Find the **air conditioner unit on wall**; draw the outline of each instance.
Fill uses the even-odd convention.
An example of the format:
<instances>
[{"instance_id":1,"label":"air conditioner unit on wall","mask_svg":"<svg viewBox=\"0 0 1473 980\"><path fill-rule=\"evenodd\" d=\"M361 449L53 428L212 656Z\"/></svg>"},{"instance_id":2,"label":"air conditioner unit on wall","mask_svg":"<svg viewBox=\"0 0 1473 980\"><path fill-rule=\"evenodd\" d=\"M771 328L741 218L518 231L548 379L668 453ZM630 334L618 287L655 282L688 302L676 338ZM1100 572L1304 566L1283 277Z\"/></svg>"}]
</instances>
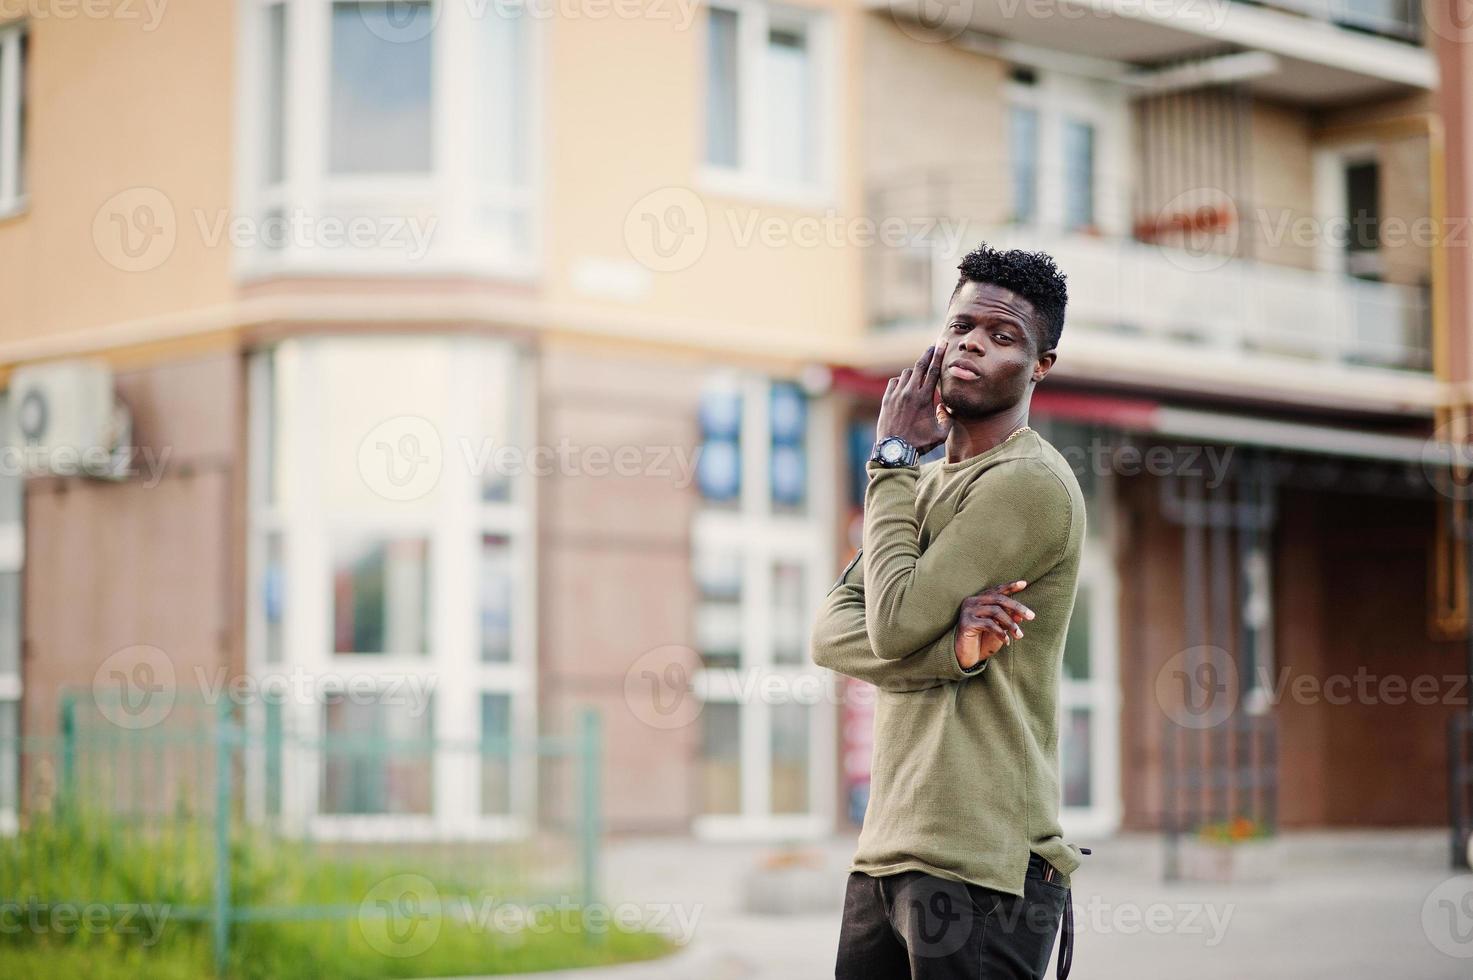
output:
<instances>
[{"instance_id":1,"label":"air conditioner unit on wall","mask_svg":"<svg viewBox=\"0 0 1473 980\"><path fill-rule=\"evenodd\" d=\"M8 389L8 421L5 444L12 461L18 460L26 475L86 476L118 480L128 477L131 467L131 421L128 411L115 397L111 369L103 362L85 360L67 360L20 367L14 371Z\"/></svg>"}]
</instances>

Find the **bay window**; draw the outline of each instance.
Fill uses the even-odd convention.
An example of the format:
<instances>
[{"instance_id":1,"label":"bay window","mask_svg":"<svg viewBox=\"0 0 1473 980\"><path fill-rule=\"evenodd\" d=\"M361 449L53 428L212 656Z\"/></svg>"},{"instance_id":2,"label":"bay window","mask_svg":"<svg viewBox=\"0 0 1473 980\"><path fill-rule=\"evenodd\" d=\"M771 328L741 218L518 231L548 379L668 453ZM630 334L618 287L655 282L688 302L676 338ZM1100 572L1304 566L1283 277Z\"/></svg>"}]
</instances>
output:
<instances>
[{"instance_id":1,"label":"bay window","mask_svg":"<svg viewBox=\"0 0 1473 980\"><path fill-rule=\"evenodd\" d=\"M539 21L518 2L499 0L480 5L424 0L250 0L242 28L241 145L256 148L243 156L238 194L248 236L234 241L243 274L421 272L518 277L536 272L535 167Z\"/></svg>"},{"instance_id":2,"label":"bay window","mask_svg":"<svg viewBox=\"0 0 1473 980\"><path fill-rule=\"evenodd\" d=\"M832 98L834 63L831 20L827 12L748 0L715 0L708 6L705 78L705 179L717 188L766 197L806 199L828 195L832 188Z\"/></svg>"},{"instance_id":3,"label":"bay window","mask_svg":"<svg viewBox=\"0 0 1473 980\"><path fill-rule=\"evenodd\" d=\"M827 583L832 520L827 489L814 479L833 471L824 440L816 436L826 427L827 404L811 400L798 385L741 374L712 377L701 401L700 419L702 438L697 475L702 501L692 534L696 645L701 658L693 686L702 703L700 723L700 813L694 830L703 835L746 837L804 836L825 834L832 822L834 704L823 671L812 664L808 654L809 629Z\"/></svg>"},{"instance_id":4,"label":"bay window","mask_svg":"<svg viewBox=\"0 0 1473 980\"><path fill-rule=\"evenodd\" d=\"M417 335L293 338L255 355L252 368L251 518L248 665L264 681L279 673L307 678L287 688L290 698L249 708L251 730L263 725L275 753L252 773L252 807L296 822L315 837L362 839L505 835L526 830L536 795L536 755L510 749L535 737L535 588L531 474L528 468L503 463L497 449L527 445L531 415L521 353L507 343L490 339Z\"/></svg>"}]
</instances>

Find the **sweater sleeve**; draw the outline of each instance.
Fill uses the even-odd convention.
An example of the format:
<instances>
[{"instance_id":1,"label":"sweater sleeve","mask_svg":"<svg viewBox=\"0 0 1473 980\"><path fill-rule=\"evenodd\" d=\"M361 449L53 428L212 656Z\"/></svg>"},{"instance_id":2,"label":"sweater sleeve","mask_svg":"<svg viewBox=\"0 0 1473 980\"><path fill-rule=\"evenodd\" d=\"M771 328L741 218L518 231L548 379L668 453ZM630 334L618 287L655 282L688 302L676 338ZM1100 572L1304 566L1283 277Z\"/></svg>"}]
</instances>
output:
<instances>
[{"instance_id":1,"label":"sweater sleeve","mask_svg":"<svg viewBox=\"0 0 1473 980\"><path fill-rule=\"evenodd\" d=\"M877 656L871 646L866 624L863 586L842 581L828 593L811 633L811 657L816 664L893 692L923 691L980 674L990 661L985 660L971 670L962 670L955 656L955 624L937 640L902 657L887 659Z\"/></svg>"},{"instance_id":2,"label":"sweater sleeve","mask_svg":"<svg viewBox=\"0 0 1473 980\"><path fill-rule=\"evenodd\" d=\"M1070 534L1071 507L1068 492L1055 474L1026 458L993 465L977 476L964 492L954 515L922 553L919 543L920 522L916 511L917 467L885 468L871 461L864 508L863 541L865 622L872 649L880 658L893 659L934 643L955 625L962 600L987 588L1018 580L1035 581L1061 560Z\"/></svg>"}]
</instances>

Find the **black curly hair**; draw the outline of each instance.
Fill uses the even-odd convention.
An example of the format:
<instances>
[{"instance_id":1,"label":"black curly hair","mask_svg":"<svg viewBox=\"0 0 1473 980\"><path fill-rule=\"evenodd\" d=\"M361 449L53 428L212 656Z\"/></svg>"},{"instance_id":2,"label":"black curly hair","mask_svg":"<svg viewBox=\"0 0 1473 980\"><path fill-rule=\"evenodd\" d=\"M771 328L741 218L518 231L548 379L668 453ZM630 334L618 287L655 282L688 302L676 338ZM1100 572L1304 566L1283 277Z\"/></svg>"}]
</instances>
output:
<instances>
[{"instance_id":1,"label":"black curly hair","mask_svg":"<svg viewBox=\"0 0 1473 980\"><path fill-rule=\"evenodd\" d=\"M960 276L952 294L953 299L966 282L988 283L1008 289L1030 302L1035 311L1041 352L1051 350L1057 346L1063 331L1067 298L1066 278L1049 255L1041 251L997 250L983 242L965 255L958 266Z\"/></svg>"}]
</instances>

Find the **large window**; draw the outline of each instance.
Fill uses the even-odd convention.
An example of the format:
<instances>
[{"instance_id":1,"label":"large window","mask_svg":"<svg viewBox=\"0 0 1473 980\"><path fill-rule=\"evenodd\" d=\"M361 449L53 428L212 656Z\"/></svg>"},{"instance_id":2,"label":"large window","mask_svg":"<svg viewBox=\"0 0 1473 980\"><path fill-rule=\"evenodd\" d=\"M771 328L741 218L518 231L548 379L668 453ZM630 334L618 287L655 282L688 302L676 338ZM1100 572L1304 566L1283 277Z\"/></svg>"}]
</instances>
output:
<instances>
[{"instance_id":1,"label":"large window","mask_svg":"<svg viewBox=\"0 0 1473 980\"><path fill-rule=\"evenodd\" d=\"M27 190L26 152L27 130L25 69L27 57L27 35L22 25L0 27L0 216L19 210L24 206Z\"/></svg>"},{"instance_id":2,"label":"large window","mask_svg":"<svg viewBox=\"0 0 1473 980\"><path fill-rule=\"evenodd\" d=\"M1129 126L1127 104L1117 85L1056 72L1021 68L1015 70L1009 88L1008 150L1011 173L1012 221L1052 231L1122 234L1128 230L1128 185L1124 166L1120 165Z\"/></svg>"},{"instance_id":3,"label":"large window","mask_svg":"<svg viewBox=\"0 0 1473 980\"><path fill-rule=\"evenodd\" d=\"M252 235L236 244L246 273L269 274L284 268L325 272L429 270L516 276L530 274L536 249L534 216L539 20L514 0L467 4L420 0L254 0L242 39L242 113L250 146L259 148L242 159L243 213L253 216Z\"/></svg>"},{"instance_id":4,"label":"large window","mask_svg":"<svg viewBox=\"0 0 1473 980\"><path fill-rule=\"evenodd\" d=\"M750 0L714 0L707 12L705 127L705 159L708 177L719 184L761 195L804 197L826 193L831 185L832 139L830 96L833 59L827 14Z\"/></svg>"},{"instance_id":5,"label":"large window","mask_svg":"<svg viewBox=\"0 0 1473 980\"><path fill-rule=\"evenodd\" d=\"M518 352L502 342L470 338L397 336L291 339L255 357L252 380L252 514L249 661L255 674L308 679L287 689L292 696L250 720L267 727L279 756L254 783L265 811L298 819L322 836L397 837L445 833L483 835L519 831L535 795L535 768L528 753L508 752L508 740L526 740L535 730L533 498L527 468L508 464L499 450L526 444L529 414Z\"/></svg>"},{"instance_id":6,"label":"large window","mask_svg":"<svg viewBox=\"0 0 1473 980\"><path fill-rule=\"evenodd\" d=\"M702 452L697 466L702 503L692 534L696 643L702 661L694 686L704 701L701 719L700 833L722 836L820 835L830 829L833 792L834 708L822 675L808 657L808 634L825 586L831 557L829 495L813 476L832 472L831 459L814 457L832 441L810 437L823 428L824 403L811 401L797 385L754 377L726 375L710 379L701 405Z\"/></svg>"}]
</instances>

